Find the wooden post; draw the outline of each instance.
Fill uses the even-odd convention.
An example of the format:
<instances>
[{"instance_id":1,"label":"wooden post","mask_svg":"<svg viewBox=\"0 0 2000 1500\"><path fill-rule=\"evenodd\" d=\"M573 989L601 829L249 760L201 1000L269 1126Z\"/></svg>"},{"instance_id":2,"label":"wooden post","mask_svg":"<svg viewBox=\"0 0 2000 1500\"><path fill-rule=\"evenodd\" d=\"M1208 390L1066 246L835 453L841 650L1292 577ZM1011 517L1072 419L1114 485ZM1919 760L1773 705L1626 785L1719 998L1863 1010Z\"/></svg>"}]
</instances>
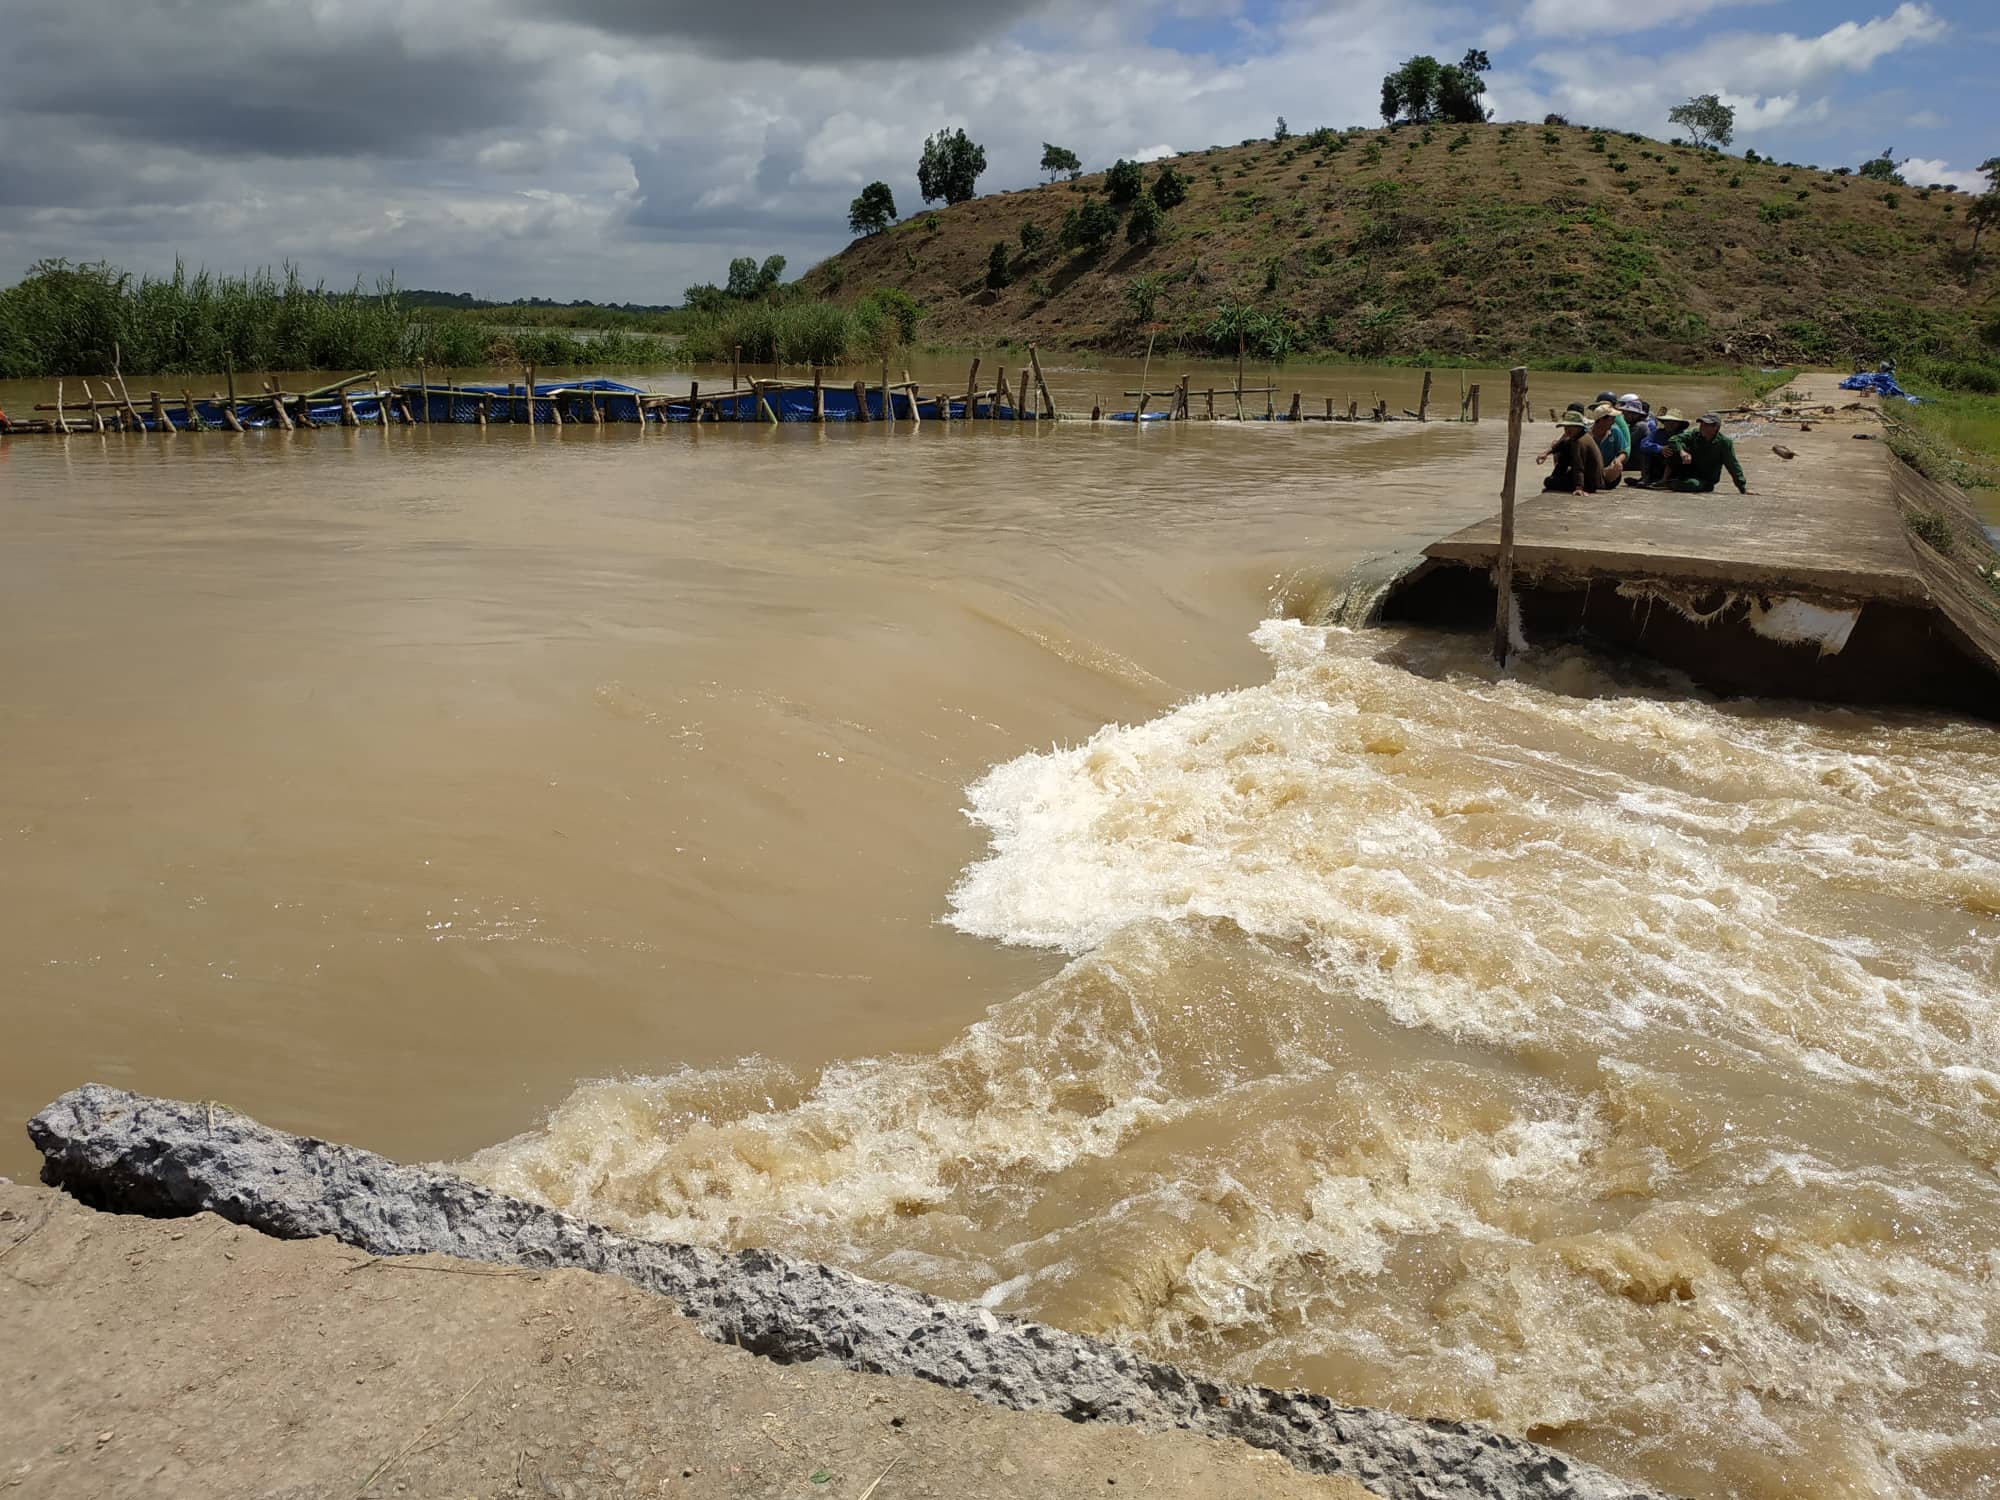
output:
<instances>
[{"instance_id":1,"label":"wooden post","mask_svg":"<svg viewBox=\"0 0 2000 1500\"><path fill-rule=\"evenodd\" d=\"M54 418L54 428L60 434L66 436L69 430L66 416L63 410L63 382L59 379L58 384L56 408Z\"/></svg>"},{"instance_id":2,"label":"wooden post","mask_svg":"<svg viewBox=\"0 0 2000 1500\"><path fill-rule=\"evenodd\" d=\"M1358 420L1358 401L1350 399L1347 412L1347 420L1353 422Z\"/></svg>"},{"instance_id":3,"label":"wooden post","mask_svg":"<svg viewBox=\"0 0 2000 1500\"><path fill-rule=\"evenodd\" d=\"M489 421L490 401L490 396L482 395L477 402L475 410L477 425L482 431L486 429Z\"/></svg>"},{"instance_id":4,"label":"wooden post","mask_svg":"<svg viewBox=\"0 0 2000 1500\"><path fill-rule=\"evenodd\" d=\"M339 392L339 401L342 411L341 425L348 427L355 427L359 425L359 419L347 390L343 387Z\"/></svg>"},{"instance_id":5,"label":"wooden post","mask_svg":"<svg viewBox=\"0 0 2000 1500\"><path fill-rule=\"evenodd\" d=\"M688 403L689 419L690 423L698 422L700 417L700 409L696 402L699 392L699 381L691 381Z\"/></svg>"},{"instance_id":6,"label":"wooden post","mask_svg":"<svg viewBox=\"0 0 2000 1500\"><path fill-rule=\"evenodd\" d=\"M1236 382L1236 397L1237 419L1242 420L1244 415L1242 401L1243 396L1245 340L1241 322L1241 308L1237 314L1239 325Z\"/></svg>"},{"instance_id":7,"label":"wooden post","mask_svg":"<svg viewBox=\"0 0 2000 1500\"><path fill-rule=\"evenodd\" d=\"M228 412L225 419L233 430L241 431L240 422L234 420L237 395L233 372L233 356L225 353L225 371L228 402Z\"/></svg>"},{"instance_id":8,"label":"wooden post","mask_svg":"<svg viewBox=\"0 0 2000 1500\"><path fill-rule=\"evenodd\" d=\"M881 360L880 383L883 411L882 416L884 421L893 421L894 417L892 401L889 390L887 357L885 352Z\"/></svg>"},{"instance_id":9,"label":"wooden post","mask_svg":"<svg viewBox=\"0 0 2000 1500\"><path fill-rule=\"evenodd\" d=\"M429 388L427 374L427 363L420 360L419 369L420 399L421 422L429 423L431 419L430 411Z\"/></svg>"},{"instance_id":10,"label":"wooden post","mask_svg":"<svg viewBox=\"0 0 2000 1500\"><path fill-rule=\"evenodd\" d=\"M1527 369L1521 365L1510 370L1510 388L1508 444L1502 495L1499 546L1495 572L1496 602L1494 653L1496 665L1504 670L1511 647L1511 626L1514 598L1513 589L1516 480L1520 454L1523 422L1528 400Z\"/></svg>"},{"instance_id":11,"label":"wooden post","mask_svg":"<svg viewBox=\"0 0 2000 1500\"><path fill-rule=\"evenodd\" d=\"M779 419L768 398L765 387L766 383L761 381L753 381L753 388L757 394L757 400L759 408L770 424L774 426L779 425Z\"/></svg>"},{"instance_id":12,"label":"wooden post","mask_svg":"<svg viewBox=\"0 0 2000 1500\"><path fill-rule=\"evenodd\" d=\"M1205 411L1206 419L1213 421L1215 417L1214 398L1214 388L1210 387L1205 392Z\"/></svg>"},{"instance_id":13,"label":"wooden post","mask_svg":"<svg viewBox=\"0 0 2000 1500\"><path fill-rule=\"evenodd\" d=\"M1295 423L1301 421L1302 403L1301 393L1295 392L1292 398L1289 413L1289 420Z\"/></svg>"},{"instance_id":14,"label":"wooden post","mask_svg":"<svg viewBox=\"0 0 2000 1500\"><path fill-rule=\"evenodd\" d=\"M191 431L197 429L199 420L194 401L189 390L184 388L183 392L184 420L184 428Z\"/></svg>"},{"instance_id":15,"label":"wooden post","mask_svg":"<svg viewBox=\"0 0 2000 1500\"><path fill-rule=\"evenodd\" d=\"M822 425L825 421L825 406L823 376L823 368L816 364L813 369L814 405L813 421Z\"/></svg>"},{"instance_id":16,"label":"wooden post","mask_svg":"<svg viewBox=\"0 0 2000 1500\"><path fill-rule=\"evenodd\" d=\"M166 415L161 393L156 390L150 392L151 410L156 430L166 433L171 433L173 429Z\"/></svg>"},{"instance_id":17,"label":"wooden post","mask_svg":"<svg viewBox=\"0 0 2000 1500\"><path fill-rule=\"evenodd\" d=\"M966 418L969 420L976 416L976 380L981 361L978 357L974 357L969 368L966 392Z\"/></svg>"},{"instance_id":18,"label":"wooden post","mask_svg":"<svg viewBox=\"0 0 2000 1500\"><path fill-rule=\"evenodd\" d=\"M1042 403L1041 414L1052 419L1056 416L1056 409L1040 367L1035 346L1030 345L1028 350L1031 366Z\"/></svg>"},{"instance_id":19,"label":"wooden post","mask_svg":"<svg viewBox=\"0 0 2000 1500\"><path fill-rule=\"evenodd\" d=\"M993 417L998 420L1002 403L1006 403L1010 410L1016 410L1005 367L998 367L996 379L996 389L991 408Z\"/></svg>"},{"instance_id":20,"label":"wooden post","mask_svg":"<svg viewBox=\"0 0 2000 1500\"><path fill-rule=\"evenodd\" d=\"M1094 399L1090 419L1091 423L1096 423L1100 421L1102 416L1101 405Z\"/></svg>"},{"instance_id":21,"label":"wooden post","mask_svg":"<svg viewBox=\"0 0 2000 1500\"><path fill-rule=\"evenodd\" d=\"M536 424L535 397L535 367L529 364L525 371L526 378L525 395L526 420L531 427Z\"/></svg>"},{"instance_id":22,"label":"wooden post","mask_svg":"<svg viewBox=\"0 0 2000 1500\"><path fill-rule=\"evenodd\" d=\"M275 382L266 380L265 385L271 396L276 421L283 430L289 431L294 430L294 422L286 409L282 393L278 388Z\"/></svg>"},{"instance_id":23,"label":"wooden post","mask_svg":"<svg viewBox=\"0 0 2000 1500\"><path fill-rule=\"evenodd\" d=\"M1469 390L1469 399L1470 421L1476 424L1480 419L1480 388L1479 384L1473 384Z\"/></svg>"},{"instance_id":24,"label":"wooden post","mask_svg":"<svg viewBox=\"0 0 2000 1500\"><path fill-rule=\"evenodd\" d=\"M920 403L920 394L917 386L913 383L908 386L906 394L913 426L920 426L921 422Z\"/></svg>"},{"instance_id":25,"label":"wooden post","mask_svg":"<svg viewBox=\"0 0 2000 1500\"><path fill-rule=\"evenodd\" d=\"M1329 396L1325 398L1325 420L1331 422L1334 417L1334 402L1333 397Z\"/></svg>"},{"instance_id":26,"label":"wooden post","mask_svg":"<svg viewBox=\"0 0 2000 1500\"><path fill-rule=\"evenodd\" d=\"M1418 421L1427 421L1427 410L1432 388L1433 376L1432 371L1427 367L1424 372L1418 412Z\"/></svg>"},{"instance_id":27,"label":"wooden post","mask_svg":"<svg viewBox=\"0 0 2000 1500\"><path fill-rule=\"evenodd\" d=\"M870 420L866 399L866 391L865 380L856 380L854 387L854 393L856 405L856 421L864 423Z\"/></svg>"},{"instance_id":28,"label":"wooden post","mask_svg":"<svg viewBox=\"0 0 2000 1500\"><path fill-rule=\"evenodd\" d=\"M559 429L564 425L564 419L562 413L562 404L560 400L552 395L551 402L551 413L552 425ZM530 385L531 402L533 393L531 380Z\"/></svg>"},{"instance_id":29,"label":"wooden post","mask_svg":"<svg viewBox=\"0 0 2000 1500\"><path fill-rule=\"evenodd\" d=\"M88 418L95 432L101 434L105 430L102 416L98 409L87 380L80 380L88 413Z\"/></svg>"},{"instance_id":30,"label":"wooden post","mask_svg":"<svg viewBox=\"0 0 2000 1500\"><path fill-rule=\"evenodd\" d=\"M1180 381L1178 418L1184 421L1191 419L1190 387L1191 375L1184 373Z\"/></svg>"},{"instance_id":31,"label":"wooden post","mask_svg":"<svg viewBox=\"0 0 2000 1500\"><path fill-rule=\"evenodd\" d=\"M732 351L732 366L731 387L732 393L738 389L740 373L741 355L741 345L734 345Z\"/></svg>"}]
</instances>

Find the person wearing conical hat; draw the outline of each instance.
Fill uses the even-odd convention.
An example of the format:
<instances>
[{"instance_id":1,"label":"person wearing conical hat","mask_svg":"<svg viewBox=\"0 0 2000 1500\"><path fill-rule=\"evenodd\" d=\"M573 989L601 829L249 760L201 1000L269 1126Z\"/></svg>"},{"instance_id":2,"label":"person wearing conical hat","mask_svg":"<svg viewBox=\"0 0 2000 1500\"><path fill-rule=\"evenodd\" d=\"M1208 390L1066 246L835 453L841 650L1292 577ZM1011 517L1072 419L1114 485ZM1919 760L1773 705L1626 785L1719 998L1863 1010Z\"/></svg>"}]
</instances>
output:
<instances>
[{"instance_id":1,"label":"person wearing conical hat","mask_svg":"<svg viewBox=\"0 0 2000 1500\"><path fill-rule=\"evenodd\" d=\"M1640 442L1637 452L1643 484L1648 487L1657 487L1667 482L1669 474L1668 440L1691 426L1689 419L1677 409L1669 407L1649 418L1651 431Z\"/></svg>"},{"instance_id":2,"label":"person wearing conical hat","mask_svg":"<svg viewBox=\"0 0 2000 1500\"><path fill-rule=\"evenodd\" d=\"M1554 459L1554 467L1542 486L1544 491L1580 495L1597 492L1605 487L1604 466L1598 445L1590 436L1590 419L1578 410L1563 413L1558 424L1559 437L1534 461L1539 465Z\"/></svg>"}]
</instances>

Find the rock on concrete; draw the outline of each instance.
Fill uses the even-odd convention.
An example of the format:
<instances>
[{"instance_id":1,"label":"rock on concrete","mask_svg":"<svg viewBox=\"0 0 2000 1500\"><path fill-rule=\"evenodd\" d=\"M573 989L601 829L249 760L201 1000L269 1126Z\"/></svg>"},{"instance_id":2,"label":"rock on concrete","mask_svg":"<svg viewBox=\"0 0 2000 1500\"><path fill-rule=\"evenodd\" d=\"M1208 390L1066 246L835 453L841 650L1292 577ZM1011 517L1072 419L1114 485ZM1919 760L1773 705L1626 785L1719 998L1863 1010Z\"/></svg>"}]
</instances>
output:
<instances>
[{"instance_id":1,"label":"rock on concrete","mask_svg":"<svg viewBox=\"0 0 2000 1500\"><path fill-rule=\"evenodd\" d=\"M612 1274L677 1303L706 1336L785 1362L827 1361L852 1370L924 1379L1002 1407L1235 1439L1279 1454L1303 1470L1347 1476L1388 1500L1657 1500L1657 1493L1470 1422L1420 1421L1336 1404L1324 1397L1203 1379L1106 1343L887 1285L762 1249L725 1254L698 1247L637 1240L431 1169L402 1165L366 1151L272 1130L225 1108L154 1099L92 1084L60 1097L29 1122L30 1137L44 1156L43 1180L96 1207L168 1217L208 1211L280 1238L332 1237L377 1255L439 1253L487 1263L576 1268Z\"/></svg>"}]
</instances>

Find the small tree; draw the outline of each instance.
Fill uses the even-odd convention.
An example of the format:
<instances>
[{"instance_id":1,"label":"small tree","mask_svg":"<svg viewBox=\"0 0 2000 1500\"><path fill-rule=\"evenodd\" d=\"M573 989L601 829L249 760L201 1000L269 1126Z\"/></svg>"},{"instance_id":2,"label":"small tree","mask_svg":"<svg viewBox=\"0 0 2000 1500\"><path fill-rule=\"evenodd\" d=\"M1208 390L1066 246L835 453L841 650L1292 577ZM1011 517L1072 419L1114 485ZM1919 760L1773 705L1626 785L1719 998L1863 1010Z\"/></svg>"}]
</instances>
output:
<instances>
[{"instance_id":1,"label":"small tree","mask_svg":"<svg viewBox=\"0 0 2000 1500\"><path fill-rule=\"evenodd\" d=\"M1152 185L1151 194L1154 202L1162 211L1170 211L1184 202L1188 192L1188 179L1174 168L1171 163L1163 164Z\"/></svg>"},{"instance_id":2,"label":"small tree","mask_svg":"<svg viewBox=\"0 0 2000 1500\"><path fill-rule=\"evenodd\" d=\"M1074 181L1081 173L1081 162L1076 153L1070 149L1044 141L1044 148L1039 169L1047 175L1052 184L1058 176L1065 176Z\"/></svg>"},{"instance_id":3,"label":"small tree","mask_svg":"<svg viewBox=\"0 0 2000 1500\"><path fill-rule=\"evenodd\" d=\"M1876 158L1864 162L1856 170L1858 175L1864 178L1897 185L1906 185L1894 161L1894 147L1887 148Z\"/></svg>"},{"instance_id":4,"label":"small tree","mask_svg":"<svg viewBox=\"0 0 2000 1500\"><path fill-rule=\"evenodd\" d=\"M1164 216L1150 193L1142 190L1132 204L1126 225L1128 242L1135 245L1152 242L1158 235L1164 223Z\"/></svg>"},{"instance_id":5,"label":"small tree","mask_svg":"<svg viewBox=\"0 0 2000 1500\"><path fill-rule=\"evenodd\" d=\"M1066 251L1093 249L1102 245L1116 230L1120 221L1119 211L1103 199L1087 195L1081 205L1070 210L1066 215L1058 237L1059 246Z\"/></svg>"},{"instance_id":6,"label":"small tree","mask_svg":"<svg viewBox=\"0 0 2000 1500\"><path fill-rule=\"evenodd\" d=\"M926 203L942 200L951 206L964 202L974 197L976 180L986 168L985 151L961 129L941 130L927 138L920 158L918 179L921 196Z\"/></svg>"},{"instance_id":7,"label":"small tree","mask_svg":"<svg viewBox=\"0 0 2000 1500\"><path fill-rule=\"evenodd\" d=\"M1140 167L1137 163L1121 158L1106 172L1105 183L1106 193L1112 204L1121 208L1133 202L1143 190L1143 181Z\"/></svg>"},{"instance_id":8,"label":"small tree","mask_svg":"<svg viewBox=\"0 0 2000 1500\"><path fill-rule=\"evenodd\" d=\"M878 180L867 185L850 204L849 231L860 238L885 232L898 217L892 192L886 183Z\"/></svg>"},{"instance_id":9,"label":"small tree","mask_svg":"<svg viewBox=\"0 0 2000 1500\"><path fill-rule=\"evenodd\" d=\"M994 241L990 249L984 283L990 290L1003 288L1011 282L1008 244L1004 241Z\"/></svg>"},{"instance_id":10,"label":"small tree","mask_svg":"<svg viewBox=\"0 0 2000 1500\"><path fill-rule=\"evenodd\" d=\"M1277 143L1283 143L1292 138L1292 133L1286 119L1283 115L1277 116L1273 139Z\"/></svg>"},{"instance_id":11,"label":"small tree","mask_svg":"<svg viewBox=\"0 0 2000 1500\"><path fill-rule=\"evenodd\" d=\"M1020 227L1019 238L1024 253L1031 257L1037 255L1042 249L1047 238L1043 227L1031 221L1025 221Z\"/></svg>"},{"instance_id":12,"label":"small tree","mask_svg":"<svg viewBox=\"0 0 2000 1500\"><path fill-rule=\"evenodd\" d=\"M1693 97L1668 111L1669 122L1684 129L1691 143L1698 148L1725 147L1733 140L1734 108L1722 102L1716 94L1710 93Z\"/></svg>"},{"instance_id":13,"label":"small tree","mask_svg":"<svg viewBox=\"0 0 2000 1500\"><path fill-rule=\"evenodd\" d=\"M1976 257L1980 241L1986 229L2000 224L2000 157L1992 157L1981 163L1979 171L1987 177L1989 186L1986 192L1973 199L1967 204L1966 221L1973 228L1973 238L1969 253ZM2000 327L2000 321L1996 321L1995 327Z\"/></svg>"}]
</instances>

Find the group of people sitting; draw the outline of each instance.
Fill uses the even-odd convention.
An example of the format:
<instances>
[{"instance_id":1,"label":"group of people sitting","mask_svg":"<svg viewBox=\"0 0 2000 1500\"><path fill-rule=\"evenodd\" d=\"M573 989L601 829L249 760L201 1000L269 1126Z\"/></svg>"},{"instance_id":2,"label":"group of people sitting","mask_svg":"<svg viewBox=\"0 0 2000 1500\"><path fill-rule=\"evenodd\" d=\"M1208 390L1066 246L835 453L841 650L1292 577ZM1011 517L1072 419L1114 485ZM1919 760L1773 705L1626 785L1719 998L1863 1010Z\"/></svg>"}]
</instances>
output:
<instances>
[{"instance_id":1,"label":"group of people sitting","mask_svg":"<svg viewBox=\"0 0 2000 1500\"><path fill-rule=\"evenodd\" d=\"M1579 495L1630 485L1695 493L1713 492L1726 469L1740 494L1751 493L1731 439L1722 434L1720 415L1706 412L1693 423L1672 407L1655 414L1635 392L1621 396L1602 391L1588 410L1581 401L1572 403L1559 420L1559 436L1535 461L1554 465L1542 489Z\"/></svg>"}]
</instances>

